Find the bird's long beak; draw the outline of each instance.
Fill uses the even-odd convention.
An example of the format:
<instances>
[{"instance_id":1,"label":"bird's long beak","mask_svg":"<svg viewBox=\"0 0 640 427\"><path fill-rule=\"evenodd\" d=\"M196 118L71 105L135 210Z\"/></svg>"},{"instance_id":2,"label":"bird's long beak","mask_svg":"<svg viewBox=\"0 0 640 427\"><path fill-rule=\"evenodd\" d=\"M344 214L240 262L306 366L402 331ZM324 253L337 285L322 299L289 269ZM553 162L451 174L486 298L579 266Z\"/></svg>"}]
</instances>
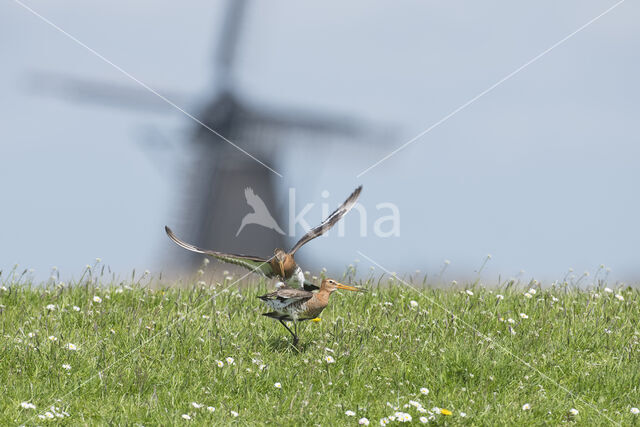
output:
<instances>
[{"instance_id":1,"label":"bird's long beak","mask_svg":"<svg viewBox=\"0 0 640 427\"><path fill-rule=\"evenodd\" d=\"M366 292L366 290L362 288L352 287L354 286L345 285L340 283L336 283L336 287L339 289L347 290L352 291L362 292Z\"/></svg>"}]
</instances>

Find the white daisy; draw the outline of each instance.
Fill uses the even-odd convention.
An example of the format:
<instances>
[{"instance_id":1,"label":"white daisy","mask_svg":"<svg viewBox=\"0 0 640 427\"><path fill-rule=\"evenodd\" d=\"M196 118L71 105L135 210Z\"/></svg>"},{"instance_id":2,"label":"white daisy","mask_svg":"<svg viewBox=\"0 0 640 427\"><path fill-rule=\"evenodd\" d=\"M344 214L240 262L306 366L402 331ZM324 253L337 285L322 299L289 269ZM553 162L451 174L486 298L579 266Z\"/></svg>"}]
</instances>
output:
<instances>
[{"instance_id":1,"label":"white daisy","mask_svg":"<svg viewBox=\"0 0 640 427\"><path fill-rule=\"evenodd\" d=\"M62 367L63 369L67 370L71 370L71 365L67 364L63 364Z\"/></svg>"},{"instance_id":2,"label":"white daisy","mask_svg":"<svg viewBox=\"0 0 640 427\"><path fill-rule=\"evenodd\" d=\"M428 389L424 387L420 389L420 393L424 395L430 394L429 393L429 389Z\"/></svg>"},{"instance_id":3,"label":"white daisy","mask_svg":"<svg viewBox=\"0 0 640 427\"><path fill-rule=\"evenodd\" d=\"M354 416L357 414L353 411L349 410L348 409L345 413L346 416Z\"/></svg>"},{"instance_id":4,"label":"white daisy","mask_svg":"<svg viewBox=\"0 0 640 427\"><path fill-rule=\"evenodd\" d=\"M73 306L73 310L77 312L79 312L81 310L80 307L76 306Z\"/></svg>"},{"instance_id":5,"label":"white daisy","mask_svg":"<svg viewBox=\"0 0 640 427\"><path fill-rule=\"evenodd\" d=\"M531 409L531 405L528 403L527 403L523 405L522 408L523 411L526 411Z\"/></svg>"},{"instance_id":6,"label":"white daisy","mask_svg":"<svg viewBox=\"0 0 640 427\"><path fill-rule=\"evenodd\" d=\"M224 362L220 361L221 360L216 360L216 362L217 366L221 368L224 367Z\"/></svg>"},{"instance_id":7,"label":"white daisy","mask_svg":"<svg viewBox=\"0 0 640 427\"><path fill-rule=\"evenodd\" d=\"M410 306L414 308L418 307L419 305L417 301L413 300L410 301Z\"/></svg>"},{"instance_id":8,"label":"white daisy","mask_svg":"<svg viewBox=\"0 0 640 427\"><path fill-rule=\"evenodd\" d=\"M579 414L579 411L577 409L573 408L572 407L569 411L569 413L573 416L575 416Z\"/></svg>"},{"instance_id":9,"label":"white daisy","mask_svg":"<svg viewBox=\"0 0 640 427\"><path fill-rule=\"evenodd\" d=\"M410 422L412 421L412 417L410 414L402 412L397 412L393 415L395 416L397 421L400 422Z\"/></svg>"},{"instance_id":10,"label":"white daisy","mask_svg":"<svg viewBox=\"0 0 640 427\"><path fill-rule=\"evenodd\" d=\"M282 386L280 382L276 382L274 385L275 388L281 389L282 387Z\"/></svg>"},{"instance_id":11,"label":"white daisy","mask_svg":"<svg viewBox=\"0 0 640 427\"><path fill-rule=\"evenodd\" d=\"M364 417L360 419L359 418L358 423L359 425L363 425L368 426L370 423L368 419Z\"/></svg>"},{"instance_id":12,"label":"white daisy","mask_svg":"<svg viewBox=\"0 0 640 427\"><path fill-rule=\"evenodd\" d=\"M56 337L52 335L48 337L49 340L54 342L58 340L57 337Z\"/></svg>"},{"instance_id":13,"label":"white daisy","mask_svg":"<svg viewBox=\"0 0 640 427\"><path fill-rule=\"evenodd\" d=\"M75 351L77 350L77 346L76 345L72 343L68 343L66 347L68 350Z\"/></svg>"},{"instance_id":14,"label":"white daisy","mask_svg":"<svg viewBox=\"0 0 640 427\"><path fill-rule=\"evenodd\" d=\"M421 416L419 419L420 422L424 424L428 423L429 421L426 416Z\"/></svg>"},{"instance_id":15,"label":"white daisy","mask_svg":"<svg viewBox=\"0 0 640 427\"><path fill-rule=\"evenodd\" d=\"M504 296L500 294L496 295L496 298L499 300L503 300L504 298Z\"/></svg>"},{"instance_id":16,"label":"white daisy","mask_svg":"<svg viewBox=\"0 0 640 427\"><path fill-rule=\"evenodd\" d=\"M21 405L22 408L27 409L36 409L36 407L33 403L27 402L22 402Z\"/></svg>"},{"instance_id":17,"label":"white daisy","mask_svg":"<svg viewBox=\"0 0 640 427\"><path fill-rule=\"evenodd\" d=\"M210 412L215 412L215 407L209 406L208 405L207 410Z\"/></svg>"},{"instance_id":18,"label":"white daisy","mask_svg":"<svg viewBox=\"0 0 640 427\"><path fill-rule=\"evenodd\" d=\"M624 297L622 295L618 294L616 294L615 297L616 298L620 301L624 301Z\"/></svg>"},{"instance_id":19,"label":"white daisy","mask_svg":"<svg viewBox=\"0 0 640 427\"><path fill-rule=\"evenodd\" d=\"M182 417L185 420L191 420L191 416L187 414L182 414L181 418Z\"/></svg>"},{"instance_id":20,"label":"white daisy","mask_svg":"<svg viewBox=\"0 0 640 427\"><path fill-rule=\"evenodd\" d=\"M639 409L636 407L632 407L630 410L631 413L635 415L636 415L640 414L640 409Z\"/></svg>"},{"instance_id":21,"label":"white daisy","mask_svg":"<svg viewBox=\"0 0 640 427\"><path fill-rule=\"evenodd\" d=\"M98 296L97 295L93 297L93 302L97 303L101 303L102 301L102 299Z\"/></svg>"},{"instance_id":22,"label":"white daisy","mask_svg":"<svg viewBox=\"0 0 640 427\"><path fill-rule=\"evenodd\" d=\"M472 296L475 294L470 290L468 288L465 292L468 294L466 295Z\"/></svg>"},{"instance_id":23,"label":"white daisy","mask_svg":"<svg viewBox=\"0 0 640 427\"><path fill-rule=\"evenodd\" d=\"M239 413L235 411L230 411L230 414L234 417L238 417L239 415Z\"/></svg>"},{"instance_id":24,"label":"white daisy","mask_svg":"<svg viewBox=\"0 0 640 427\"><path fill-rule=\"evenodd\" d=\"M520 317L523 319L528 319L529 317L528 315L524 313L520 313Z\"/></svg>"},{"instance_id":25,"label":"white daisy","mask_svg":"<svg viewBox=\"0 0 640 427\"><path fill-rule=\"evenodd\" d=\"M57 307L53 304L48 304L45 308L50 311L54 311L56 308Z\"/></svg>"},{"instance_id":26,"label":"white daisy","mask_svg":"<svg viewBox=\"0 0 640 427\"><path fill-rule=\"evenodd\" d=\"M326 363L330 364L335 363L335 359L332 356L328 355L324 357L324 359L326 362Z\"/></svg>"},{"instance_id":27,"label":"white daisy","mask_svg":"<svg viewBox=\"0 0 640 427\"><path fill-rule=\"evenodd\" d=\"M226 360L227 364L230 365L234 365L235 363L234 358L230 357L227 357Z\"/></svg>"},{"instance_id":28,"label":"white daisy","mask_svg":"<svg viewBox=\"0 0 640 427\"><path fill-rule=\"evenodd\" d=\"M203 405L196 402L192 402L191 404L194 408L199 409L203 407Z\"/></svg>"}]
</instances>

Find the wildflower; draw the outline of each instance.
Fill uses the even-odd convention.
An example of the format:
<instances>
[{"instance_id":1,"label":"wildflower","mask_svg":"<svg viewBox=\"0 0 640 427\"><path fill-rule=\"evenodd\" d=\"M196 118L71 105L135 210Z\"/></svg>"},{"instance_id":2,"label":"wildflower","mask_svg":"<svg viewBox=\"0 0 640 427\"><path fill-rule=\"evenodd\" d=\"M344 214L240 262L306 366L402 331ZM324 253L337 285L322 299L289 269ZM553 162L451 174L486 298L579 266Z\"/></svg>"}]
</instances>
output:
<instances>
[{"instance_id":1,"label":"wildflower","mask_svg":"<svg viewBox=\"0 0 640 427\"><path fill-rule=\"evenodd\" d=\"M636 415L640 414L640 409L636 408L637 407L632 407L630 410L630 412L635 415Z\"/></svg>"},{"instance_id":2,"label":"wildflower","mask_svg":"<svg viewBox=\"0 0 640 427\"><path fill-rule=\"evenodd\" d=\"M429 421L426 416L421 416L419 419L420 422L424 424L428 423Z\"/></svg>"},{"instance_id":3,"label":"wildflower","mask_svg":"<svg viewBox=\"0 0 640 427\"><path fill-rule=\"evenodd\" d=\"M50 311L54 311L56 308L57 307L53 304L48 304L45 308Z\"/></svg>"},{"instance_id":4,"label":"wildflower","mask_svg":"<svg viewBox=\"0 0 640 427\"><path fill-rule=\"evenodd\" d=\"M281 389L282 387L282 386L280 382L276 382L274 385L275 388Z\"/></svg>"},{"instance_id":5,"label":"wildflower","mask_svg":"<svg viewBox=\"0 0 640 427\"><path fill-rule=\"evenodd\" d=\"M330 355L326 355L324 358L325 362L329 364L335 363L335 359L331 356Z\"/></svg>"},{"instance_id":6,"label":"wildflower","mask_svg":"<svg viewBox=\"0 0 640 427\"><path fill-rule=\"evenodd\" d=\"M572 408L569 410L569 414L573 416L577 416L579 413L578 409Z\"/></svg>"},{"instance_id":7,"label":"wildflower","mask_svg":"<svg viewBox=\"0 0 640 427\"><path fill-rule=\"evenodd\" d=\"M196 402L192 402L191 404L194 408L199 409L203 407L203 405Z\"/></svg>"},{"instance_id":8,"label":"wildflower","mask_svg":"<svg viewBox=\"0 0 640 427\"><path fill-rule=\"evenodd\" d=\"M399 422L410 422L412 421L412 417L410 414L402 412L396 412L394 415L396 420Z\"/></svg>"},{"instance_id":9,"label":"wildflower","mask_svg":"<svg viewBox=\"0 0 640 427\"><path fill-rule=\"evenodd\" d=\"M511 318L508 318L507 321L508 323L513 324L515 323L515 320Z\"/></svg>"},{"instance_id":10,"label":"wildflower","mask_svg":"<svg viewBox=\"0 0 640 427\"><path fill-rule=\"evenodd\" d=\"M520 313L520 317L523 319L527 319L529 318L527 314L523 313Z\"/></svg>"},{"instance_id":11,"label":"wildflower","mask_svg":"<svg viewBox=\"0 0 640 427\"><path fill-rule=\"evenodd\" d=\"M230 411L230 413L233 417L237 417L239 416L238 412L234 411Z\"/></svg>"},{"instance_id":12,"label":"wildflower","mask_svg":"<svg viewBox=\"0 0 640 427\"><path fill-rule=\"evenodd\" d=\"M206 320L210 319L210 316L208 315L202 315L202 318Z\"/></svg>"},{"instance_id":13,"label":"wildflower","mask_svg":"<svg viewBox=\"0 0 640 427\"><path fill-rule=\"evenodd\" d=\"M234 365L235 363L234 358L230 357L227 357L226 360L227 364L230 365Z\"/></svg>"},{"instance_id":14,"label":"wildflower","mask_svg":"<svg viewBox=\"0 0 640 427\"><path fill-rule=\"evenodd\" d=\"M22 408L27 409L36 409L36 407L33 403L27 402L22 402L21 405Z\"/></svg>"},{"instance_id":15,"label":"wildflower","mask_svg":"<svg viewBox=\"0 0 640 427\"><path fill-rule=\"evenodd\" d=\"M411 300L410 302L410 306L413 308L415 308L419 306L418 302L414 300Z\"/></svg>"},{"instance_id":16,"label":"wildflower","mask_svg":"<svg viewBox=\"0 0 640 427\"><path fill-rule=\"evenodd\" d=\"M76 306L73 306L73 310L77 312L79 312L81 310L80 307Z\"/></svg>"},{"instance_id":17,"label":"wildflower","mask_svg":"<svg viewBox=\"0 0 640 427\"><path fill-rule=\"evenodd\" d=\"M181 416L183 419L189 421L187 420L191 420L191 416L187 414L182 414L182 416Z\"/></svg>"},{"instance_id":18,"label":"wildflower","mask_svg":"<svg viewBox=\"0 0 640 427\"><path fill-rule=\"evenodd\" d=\"M613 290L607 287L605 287L604 290L607 293L613 293Z\"/></svg>"},{"instance_id":19,"label":"wildflower","mask_svg":"<svg viewBox=\"0 0 640 427\"><path fill-rule=\"evenodd\" d=\"M500 294L496 295L496 298L499 300L503 300L504 298L504 296Z\"/></svg>"},{"instance_id":20,"label":"wildflower","mask_svg":"<svg viewBox=\"0 0 640 427\"><path fill-rule=\"evenodd\" d=\"M420 393L424 395L428 395L429 393L429 389L428 389L424 387L420 389Z\"/></svg>"},{"instance_id":21,"label":"wildflower","mask_svg":"<svg viewBox=\"0 0 640 427\"><path fill-rule=\"evenodd\" d=\"M440 413L443 415L447 416L451 416L452 414L453 413L449 410L442 408L444 409L441 409Z\"/></svg>"},{"instance_id":22,"label":"wildflower","mask_svg":"<svg viewBox=\"0 0 640 427\"><path fill-rule=\"evenodd\" d=\"M36 337L35 336L36 334L34 332L30 332L26 335L30 338Z\"/></svg>"},{"instance_id":23,"label":"wildflower","mask_svg":"<svg viewBox=\"0 0 640 427\"><path fill-rule=\"evenodd\" d=\"M69 370L71 370L71 365L67 364L63 364L62 367L64 369L68 371Z\"/></svg>"},{"instance_id":24,"label":"wildflower","mask_svg":"<svg viewBox=\"0 0 640 427\"><path fill-rule=\"evenodd\" d=\"M321 322L322 319L317 317L311 320L311 321L315 323Z\"/></svg>"},{"instance_id":25,"label":"wildflower","mask_svg":"<svg viewBox=\"0 0 640 427\"><path fill-rule=\"evenodd\" d=\"M467 416L468 415L464 412L460 412L460 417L464 417L463 418Z\"/></svg>"},{"instance_id":26,"label":"wildflower","mask_svg":"<svg viewBox=\"0 0 640 427\"><path fill-rule=\"evenodd\" d=\"M379 422L381 426L386 426L390 422L389 418L385 417L379 420L381 421Z\"/></svg>"},{"instance_id":27,"label":"wildflower","mask_svg":"<svg viewBox=\"0 0 640 427\"><path fill-rule=\"evenodd\" d=\"M526 411L531 409L531 407L529 403L527 403L523 405L522 408L523 411Z\"/></svg>"},{"instance_id":28,"label":"wildflower","mask_svg":"<svg viewBox=\"0 0 640 427\"><path fill-rule=\"evenodd\" d=\"M622 295L618 294L616 294L615 297L616 298L620 301L624 301L624 297Z\"/></svg>"},{"instance_id":29,"label":"wildflower","mask_svg":"<svg viewBox=\"0 0 640 427\"><path fill-rule=\"evenodd\" d=\"M217 366L221 368L224 367L224 363L222 361L218 360L216 360L216 362Z\"/></svg>"},{"instance_id":30,"label":"wildflower","mask_svg":"<svg viewBox=\"0 0 640 427\"><path fill-rule=\"evenodd\" d=\"M416 408L422 407L421 403L416 401L410 400L409 403L409 405L414 406Z\"/></svg>"},{"instance_id":31,"label":"wildflower","mask_svg":"<svg viewBox=\"0 0 640 427\"><path fill-rule=\"evenodd\" d=\"M215 407L209 406L207 408L208 411L213 413L214 411L215 413Z\"/></svg>"},{"instance_id":32,"label":"wildflower","mask_svg":"<svg viewBox=\"0 0 640 427\"><path fill-rule=\"evenodd\" d=\"M552 297L552 301L554 302L558 302L559 300L557 297L553 296Z\"/></svg>"},{"instance_id":33,"label":"wildflower","mask_svg":"<svg viewBox=\"0 0 640 427\"><path fill-rule=\"evenodd\" d=\"M358 423L359 425L363 425L368 426L370 423L368 419L364 417L360 419L359 419Z\"/></svg>"},{"instance_id":34,"label":"wildflower","mask_svg":"<svg viewBox=\"0 0 640 427\"><path fill-rule=\"evenodd\" d=\"M66 347L68 350L75 351L77 350L77 346L75 344L69 343L68 343Z\"/></svg>"},{"instance_id":35,"label":"wildflower","mask_svg":"<svg viewBox=\"0 0 640 427\"><path fill-rule=\"evenodd\" d=\"M50 412L45 412L44 416L47 418L52 419L54 418L54 414Z\"/></svg>"},{"instance_id":36,"label":"wildflower","mask_svg":"<svg viewBox=\"0 0 640 427\"><path fill-rule=\"evenodd\" d=\"M48 337L49 340L54 342L58 340L57 337L56 337L52 335Z\"/></svg>"},{"instance_id":37,"label":"wildflower","mask_svg":"<svg viewBox=\"0 0 640 427\"><path fill-rule=\"evenodd\" d=\"M102 301L102 299L98 296L97 295L93 297L93 302L97 303L101 303Z\"/></svg>"},{"instance_id":38,"label":"wildflower","mask_svg":"<svg viewBox=\"0 0 640 427\"><path fill-rule=\"evenodd\" d=\"M537 292L538 291L534 288L530 288L528 292L533 295L535 295Z\"/></svg>"},{"instance_id":39,"label":"wildflower","mask_svg":"<svg viewBox=\"0 0 640 427\"><path fill-rule=\"evenodd\" d=\"M353 411L349 410L348 409L345 413L346 416L354 416L357 414Z\"/></svg>"},{"instance_id":40,"label":"wildflower","mask_svg":"<svg viewBox=\"0 0 640 427\"><path fill-rule=\"evenodd\" d=\"M527 298L532 298L532 295L528 292L523 295Z\"/></svg>"}]
</instances>

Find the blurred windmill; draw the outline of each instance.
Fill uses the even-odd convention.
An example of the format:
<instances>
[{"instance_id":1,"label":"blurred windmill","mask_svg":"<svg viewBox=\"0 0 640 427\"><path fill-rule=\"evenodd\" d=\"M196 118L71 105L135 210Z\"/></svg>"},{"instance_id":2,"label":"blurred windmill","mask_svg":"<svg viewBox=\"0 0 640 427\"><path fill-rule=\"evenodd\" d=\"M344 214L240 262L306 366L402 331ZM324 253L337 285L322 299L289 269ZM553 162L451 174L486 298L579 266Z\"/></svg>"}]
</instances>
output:
<instances>
[{"instance_id":1,"label":"blurred windmill","mask_svg":"<svg viewBox=\"0 0 640 427\"><path fill-rule=\"evenodd\" d=\"M191 164L187 167L186 188L177 213L181 221L174 225L182 238L199 246L228 251L268 256L275 247L287 247L286 236L271 229L251 224L236 236L243 216L251 211L245 196L245 188L250 187L264 202L281 228L286 224L276 196L279 177L273 170L280 167L278 154L289 144L323 144L361 140L366 136L369 142L379 140L383 133L373 131L352 119L314 112L290 111L256 103L243 97L235 79L235 68L241 42L241 35L246 19L248 0L228 0L215 55L214 90L210 100L196 117L207 126L199 126L191 135L189 145L192 156ZM74 99L119 107L129 107L159 112L175 111L171 106L141 87L131 87L50 75L37 77L39 93L52 91ZM171 257L171 266L180 269L191 269L201 262L201 257L181 250L179 258ZM180 106L179 95L167 96ZM257 158L260 162L246 154L242 150ZM242 148L238 149L228 140Z\"/></svg>"}]
</instances>

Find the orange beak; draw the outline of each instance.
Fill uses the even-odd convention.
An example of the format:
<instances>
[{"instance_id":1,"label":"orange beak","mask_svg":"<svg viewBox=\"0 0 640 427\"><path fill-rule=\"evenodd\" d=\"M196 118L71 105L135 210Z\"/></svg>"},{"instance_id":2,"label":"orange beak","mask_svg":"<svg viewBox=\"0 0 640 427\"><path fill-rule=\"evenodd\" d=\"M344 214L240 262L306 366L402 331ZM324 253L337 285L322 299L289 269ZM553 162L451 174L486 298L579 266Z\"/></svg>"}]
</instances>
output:
<instances>
[{"instance_id":1,"label":"orange beak","mask_svg":"<svg viewBox=\"0 0 640 427\"><path fill-rule=\"evenodd\" d=\"M280 275L284 278L285 273L284 266L284 262L282 261L278 261L278 262L280 269Z\"/></svg>"},{"instance_id":2,"label":"orange beak","mask_svg":"<svg viewBox=\"0 0 640 427\"><path fill-rule=\"evenodd\" d=\"M366 292L366 290L364 289L351 286L342 284L340 283L336 283L336 287L339 289L347 290L352 291L362 292Z\"/></svg>"}]
</instances>

